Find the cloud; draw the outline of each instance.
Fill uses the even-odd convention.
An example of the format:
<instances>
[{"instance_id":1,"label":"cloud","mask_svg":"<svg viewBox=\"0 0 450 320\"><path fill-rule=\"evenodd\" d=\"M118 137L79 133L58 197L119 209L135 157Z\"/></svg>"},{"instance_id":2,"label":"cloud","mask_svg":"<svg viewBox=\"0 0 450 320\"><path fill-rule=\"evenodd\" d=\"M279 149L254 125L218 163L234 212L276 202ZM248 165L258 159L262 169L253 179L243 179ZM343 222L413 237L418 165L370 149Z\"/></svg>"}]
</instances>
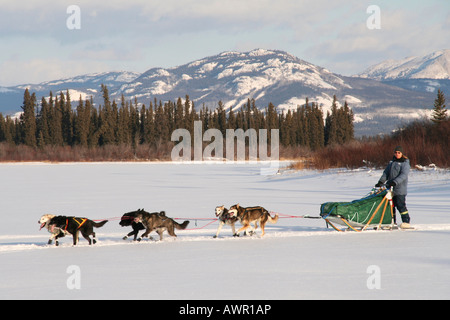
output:
<instances>
[{"instance_id":1,"label":"cloud","mask_svg":"<svg viewBox=\"0 0 450 320\"><path fill-rule=\"evenodd\" d=\"M51 61L43 75L47 79L50 74L61 74L62 65L73 64L79 70L85 70L82 65L91 66L97 71L102 67L107 71L133 67L133 71L144 71L152 67L168 67L183 64L199 58L228 50L249 50L259 47L284 50L310 62L324 66L332 71L347 74L358 72L372 64L388 58L400 58L407 55L419 55L443 48L450 37L450 4L443 0L416 1L410 0L386 1L336 0L331 2L323 0L143 0L76 1L81 13L81 30L69 30L66 25L68 6L74 3L70 0L40 0L8 1L0 0L0 43L9 43L0 53L0 65L5 66L7 61L14 65L11 57L18 56L23 63L37 67L37 62ZM377 2L381 9L381 30L370 30L366 28L367 6ZM7 76L2 69L0 84L6 84L7 79L20 78L17 74Z\"/></svg>"},{"instance_id":2,"label":"cloud","mask_svg":"<svg viewBox=\"0 0 450 320\"><path fill-rule=\"evenodd\" d=\"M397 59L425 54L448 47L448 40L450 36L450 27L447 11L442 12L434 2L419 6L412 6L380 5L381 13L381 29L370 30L366 25L366 19L370 16L366 14L351 23L338 28L334 37L319 41L311 42L310 50L314 53L313 59L324 61L324 65L332 71L349 75L361 72L369 66L387 59Z\"/></svg>"},{"instance_id":3,"label":"cloud","mask_svg":"<svg viewBox=\"0 0 450 320\"><path fill-rule=\"evenodd\" d=\"M46 59L42 58L37 58L35 59L30 59L25 61L21 59L12 59L0 63L0 70L3 70L0 74L0 84L14 85L23 84L34 84L42 82L65 78L78 75L104 71L105 69L109 67L107 64L91 61L67 60L63 60L56 58L50 58Z\"/></svg>"}]
</instances>

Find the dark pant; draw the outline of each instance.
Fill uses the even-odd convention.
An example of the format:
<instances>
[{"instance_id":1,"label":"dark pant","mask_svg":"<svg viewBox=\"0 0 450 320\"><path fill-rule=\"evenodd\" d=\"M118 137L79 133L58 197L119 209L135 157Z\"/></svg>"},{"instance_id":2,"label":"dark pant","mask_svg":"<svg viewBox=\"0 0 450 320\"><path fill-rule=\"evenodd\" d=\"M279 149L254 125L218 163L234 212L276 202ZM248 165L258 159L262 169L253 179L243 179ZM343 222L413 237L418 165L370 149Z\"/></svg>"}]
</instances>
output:
<instances>
[{"instance_id":1,"label":"dark pant","mask_svg":"<svg viewBox=\"0 0 450 320\"><path fill-rule=\"evenodd\" d=\"M410 221L410 217L406 205L406 195L396 195L393 197L394 211L394 222L396 223L396 209L398 210L401 216L402 222L407 223L411 222Z\"/></svg>"}]
</instances>

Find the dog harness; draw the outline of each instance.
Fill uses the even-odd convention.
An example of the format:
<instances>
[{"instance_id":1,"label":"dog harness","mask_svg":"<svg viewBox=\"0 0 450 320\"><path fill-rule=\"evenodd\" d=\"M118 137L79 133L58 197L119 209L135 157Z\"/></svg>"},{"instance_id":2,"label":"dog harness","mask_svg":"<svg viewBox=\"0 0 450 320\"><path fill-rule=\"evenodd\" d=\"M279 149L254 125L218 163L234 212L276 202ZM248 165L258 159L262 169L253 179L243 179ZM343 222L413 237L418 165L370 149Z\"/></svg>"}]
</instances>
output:
<instances>
[{"instance_id":1,"label":"dog harness","mask_svg":"<svg viewBox=\"0 0 450 320\"><path fill-rule=\"evenodd\" d=\"M233 222L237 220L238 218L234 216L227 212L226 214L222 214L220 217L220 220L224 222L228 222L227 221Z\"/></svg>"},{"instance_id":2,"label":"dog harness","mask_svg":"<svg viewBox=\"0 0 450 320\"><path fill-rule=\"evenodd\" d=\"M78 225L77 230L81 228L81 226L89 219L85 218L78 218L82 221L81 222L76 219L77 218L72 218ZM69 220L67 217L66 221L66 225L64 229L66 232L68 227L68 222Z\"/></svg>"}]
</instances>

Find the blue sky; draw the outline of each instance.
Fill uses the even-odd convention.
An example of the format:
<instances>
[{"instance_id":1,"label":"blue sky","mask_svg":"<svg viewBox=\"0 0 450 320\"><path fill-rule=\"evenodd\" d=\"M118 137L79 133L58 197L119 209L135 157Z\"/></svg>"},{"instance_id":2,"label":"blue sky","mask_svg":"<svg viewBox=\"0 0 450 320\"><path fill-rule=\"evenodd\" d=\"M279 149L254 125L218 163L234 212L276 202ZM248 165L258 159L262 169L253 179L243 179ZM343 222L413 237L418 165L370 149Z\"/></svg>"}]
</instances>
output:
<instances>
[{"instance_id":1,"label":"blue sky","mask_svg":"<svg viewBox=\"0 0 450 320\"><path fill-rule=\"evenodd\" d=\"M87 73L122 70L143 72L153 67L172 67L226 51L249 51L256 48L284 50L302 59L343 75L351 75L361 72L369 66L387 59L396 59L427 54L437 50L450 48L450 0L370 0L337 0L331 1L311 0L126 0L93 1L79 0L26 0L20 1L0 0L0 86L43 82ZM66 22L72 15L67 13L67 8L75 3L80 9L80 29L68 29ZM380 29L369 29L366 22L372 15L366 11L371 4L380 8Z\"/></svg>"}]
</instances>

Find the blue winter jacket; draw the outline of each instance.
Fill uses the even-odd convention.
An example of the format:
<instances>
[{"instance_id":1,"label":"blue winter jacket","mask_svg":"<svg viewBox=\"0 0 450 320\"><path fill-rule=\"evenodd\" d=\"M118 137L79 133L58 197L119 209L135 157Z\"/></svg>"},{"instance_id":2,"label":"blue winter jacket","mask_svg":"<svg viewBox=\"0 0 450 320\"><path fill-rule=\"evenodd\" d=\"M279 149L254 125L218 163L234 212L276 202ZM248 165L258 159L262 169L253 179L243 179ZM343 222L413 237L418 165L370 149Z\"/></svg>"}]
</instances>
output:
<instances>
[{"instance_id":1,"label":"blue winter jacket","mask_svg":"<svg viewBox=\"0 0 450 320\"><path fill-rule=\"evenodd\" d=\"M392 181L396 183L396 185L393 190L395 195L407 195L408 176L410 169L410 162L408 158L404 157L397 159L394 156L394 160L390 161L383 173L379 181L383 183L387 181Z\"/></svg>"}]
</instances>

